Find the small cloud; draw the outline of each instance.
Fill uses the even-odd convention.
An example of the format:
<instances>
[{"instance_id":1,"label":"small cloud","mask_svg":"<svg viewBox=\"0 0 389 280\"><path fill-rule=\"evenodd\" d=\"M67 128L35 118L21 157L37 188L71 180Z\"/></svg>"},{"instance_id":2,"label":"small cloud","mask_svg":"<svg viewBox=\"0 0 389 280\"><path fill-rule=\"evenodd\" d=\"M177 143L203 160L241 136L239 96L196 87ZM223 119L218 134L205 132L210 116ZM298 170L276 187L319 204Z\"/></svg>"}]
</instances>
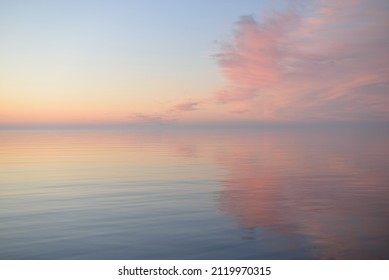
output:
<instances>
[{"instance_id":1,"label":"small cloud","mask_svg":"<svg viewBox=\"0 0 389 280\"><path fill-rule=\"evenodd\" d=\"M179 112L194 111L198 109L197 107L201 104L200 103L199 101L189 101L187 102L179 103L172 107L171 112Z\"/></svg>"},{"instance_id":2,"label":"small cloud","mask_svg":"<svg viewBox=\"0 0 389 280\"><path fill-rule=\"evenodd\" d=\"M174 120L162 114L151 114L137 113L133 113L127 116L127 117L131 122L136 123L161 123L166 122Z\"/></svg>"}]
</instances>

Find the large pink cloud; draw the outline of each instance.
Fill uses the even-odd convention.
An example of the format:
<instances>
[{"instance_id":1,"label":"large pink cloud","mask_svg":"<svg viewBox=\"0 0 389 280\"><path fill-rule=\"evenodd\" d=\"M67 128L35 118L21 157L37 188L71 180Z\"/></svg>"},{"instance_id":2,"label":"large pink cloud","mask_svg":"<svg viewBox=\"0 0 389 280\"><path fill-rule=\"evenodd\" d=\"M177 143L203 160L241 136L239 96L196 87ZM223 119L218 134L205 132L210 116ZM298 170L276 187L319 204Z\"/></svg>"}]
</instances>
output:
<instances>
[{"instance_id":1,"label":"large pink cloud","mask_svg":"<svg viewBox=\"0 0 389 280\"><path fill-rule=\"evenodd\" d=\"M300 8L290 8L285 11L271 14L259 21L251 16L244 16L237 22L236 31L233 41L223 46L216 58L222 72L230 84L215 93L216 103L231 105L233 110L237 103L259 120L302 121L334 121L338 120L353 121L376 121L389 120L389 57L387 53L389 46L389 21L387 17L389 10L389 3L383 0L373 1L357 0L331 1L316 1Z\"/></svg>"}]
</instances>

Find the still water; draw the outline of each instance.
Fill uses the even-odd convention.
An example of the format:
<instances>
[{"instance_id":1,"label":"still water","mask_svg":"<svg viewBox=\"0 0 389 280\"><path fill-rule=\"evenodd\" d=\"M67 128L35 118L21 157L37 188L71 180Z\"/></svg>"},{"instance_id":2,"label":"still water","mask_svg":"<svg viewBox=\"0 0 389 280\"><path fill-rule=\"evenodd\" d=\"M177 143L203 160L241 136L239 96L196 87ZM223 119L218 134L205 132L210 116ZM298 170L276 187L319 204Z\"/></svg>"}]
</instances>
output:
<instances>
[{"instance_id":1,"label":"still water","mask_svg":"<svg viewBox=\"0 0 389 280\"><path fill-rule=\"evenodd\" d=\"M162 130L0 130L0 259L389 259L389 133L379 129L279 129Z\"/></svg>"}]
</instances>

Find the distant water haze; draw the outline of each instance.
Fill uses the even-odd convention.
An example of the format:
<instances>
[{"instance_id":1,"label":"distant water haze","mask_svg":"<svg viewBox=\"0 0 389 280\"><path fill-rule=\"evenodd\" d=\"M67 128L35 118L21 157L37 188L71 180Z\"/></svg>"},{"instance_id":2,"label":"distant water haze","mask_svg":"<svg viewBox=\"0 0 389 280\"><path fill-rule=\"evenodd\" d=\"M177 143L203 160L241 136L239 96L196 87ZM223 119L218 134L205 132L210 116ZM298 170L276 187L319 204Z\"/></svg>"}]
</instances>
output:
<instances>
[{"instance_id":1,"label":"distant water haze","mask_svg":"<svg viewBox=\"0 0 389 280\"><path fill-rule=\"evenodd\" d=\"M70 130L0 130L0 259L389 259L389 147L389 131L378 127L370 128L343 127L333 128L293 128L281 128L209 129L132 129Z\"/></svg>"}]
</instances>

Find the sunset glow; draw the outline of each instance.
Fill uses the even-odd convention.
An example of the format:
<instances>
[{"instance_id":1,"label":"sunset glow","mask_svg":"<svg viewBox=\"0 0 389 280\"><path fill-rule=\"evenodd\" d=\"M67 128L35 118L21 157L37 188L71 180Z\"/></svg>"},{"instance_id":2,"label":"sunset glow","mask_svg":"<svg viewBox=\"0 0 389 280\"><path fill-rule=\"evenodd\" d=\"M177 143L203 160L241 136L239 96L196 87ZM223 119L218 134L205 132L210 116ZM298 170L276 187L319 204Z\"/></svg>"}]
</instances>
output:
<instances>
[{"instance_id":1,"label":"sunset glow","mask_svg":"<svg viewBox=\"0 0 389 280\"><path fill-rule=\"evenodd\" d=\"M389 121L389 57L386 52L389 48L389 24L387 17L389 6L387 1L348 0L342 1L237 1L228 4L223 1L163 1L164 4L153 1L118 1L57 1L53 2L35 1L2 1L0 5L0 41L0 126L69 125L106 125L144 123L158 124L229 123L305 123L338 122L369 123Z\"/></svg>"}]
</instances>

